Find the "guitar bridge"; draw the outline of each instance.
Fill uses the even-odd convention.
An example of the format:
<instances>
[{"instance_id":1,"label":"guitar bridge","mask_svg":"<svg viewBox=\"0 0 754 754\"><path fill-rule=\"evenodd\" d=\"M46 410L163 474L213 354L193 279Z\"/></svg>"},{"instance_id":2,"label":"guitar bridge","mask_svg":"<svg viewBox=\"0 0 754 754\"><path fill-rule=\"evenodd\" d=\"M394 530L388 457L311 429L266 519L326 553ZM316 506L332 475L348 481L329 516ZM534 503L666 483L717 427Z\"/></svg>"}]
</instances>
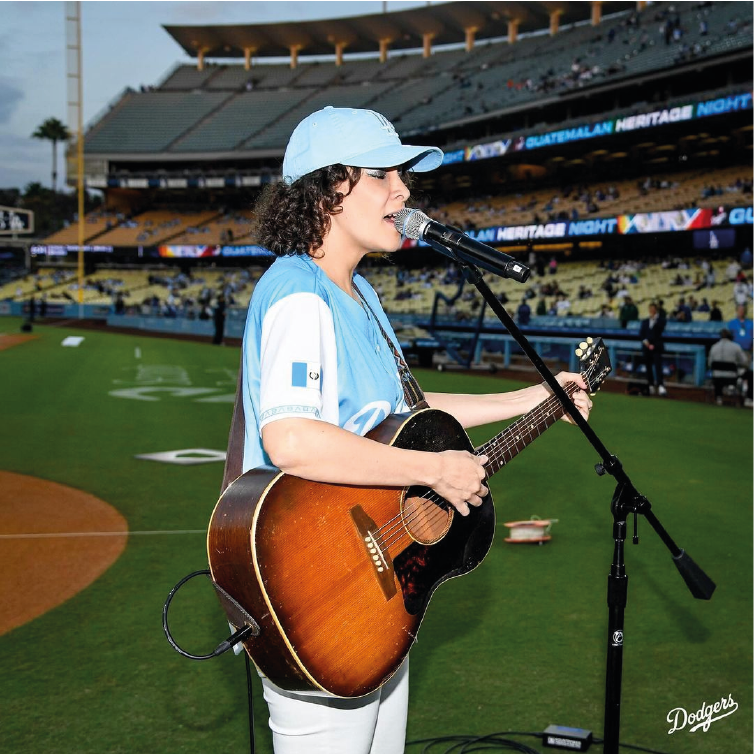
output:
<instances>
[{"instance_id":1,"label":"guitar bridge","mask_svg":"<svg viewBox=\"0 0 754 754\"><path fill-rule=\"evenodd\" d=\"M393 563L386 549L382 548L378 543L377 526L361 507L357 505L349 511L360 538L361 543L386 600L389 601L398 592L395 584Z\"/></svg>"}]
</instances>

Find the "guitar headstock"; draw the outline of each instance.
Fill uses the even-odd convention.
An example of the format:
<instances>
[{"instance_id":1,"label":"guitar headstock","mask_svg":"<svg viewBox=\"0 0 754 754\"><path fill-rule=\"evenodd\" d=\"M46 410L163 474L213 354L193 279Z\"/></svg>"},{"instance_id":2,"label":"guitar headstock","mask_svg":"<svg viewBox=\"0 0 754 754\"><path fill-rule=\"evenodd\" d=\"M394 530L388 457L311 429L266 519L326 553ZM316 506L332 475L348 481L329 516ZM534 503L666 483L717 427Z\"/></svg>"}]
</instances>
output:
<instances>
[{"instance_id":1,"label":"guitar headstock","mask_svg":"<svg viewBox=\"0 0 754 754\"><path fill-rule=\"evenodd\" d=\"M592 394L596 392L612 370L608 350L601 338L594 340L590 337L581 342L575 352L581 362L580 372Z\"/></svg>"}]
</instances>

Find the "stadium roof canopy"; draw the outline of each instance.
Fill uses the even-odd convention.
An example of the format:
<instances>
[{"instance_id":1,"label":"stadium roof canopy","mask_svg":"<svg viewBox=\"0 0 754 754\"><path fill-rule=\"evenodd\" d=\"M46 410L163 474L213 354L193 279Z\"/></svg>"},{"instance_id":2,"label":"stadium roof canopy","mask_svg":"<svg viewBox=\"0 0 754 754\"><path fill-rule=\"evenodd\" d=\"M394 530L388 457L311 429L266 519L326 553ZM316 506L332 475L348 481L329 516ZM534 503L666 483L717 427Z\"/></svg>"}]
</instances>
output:
<instances>
[{"instance_id":1,"label":"stadium roof canopy","mask_svg":"<svg viewBox=\"0 0 754 754\"><path fill-rule=\"evenodd\" d=\"M511 2L470 0L436 4L428 7L385 13L314 21L202 26L169 25L163 27L190 56L200 58L278 57L290 55L295 58L299 52L305 55L323 55L376 52L381 49L404 50L439 45L476 41L541 30L588 20L598 20L602 7L613 13L637 8L637 2L614 1L609 3L571 2L555 0Z\"/></svg>"}]
</instances>

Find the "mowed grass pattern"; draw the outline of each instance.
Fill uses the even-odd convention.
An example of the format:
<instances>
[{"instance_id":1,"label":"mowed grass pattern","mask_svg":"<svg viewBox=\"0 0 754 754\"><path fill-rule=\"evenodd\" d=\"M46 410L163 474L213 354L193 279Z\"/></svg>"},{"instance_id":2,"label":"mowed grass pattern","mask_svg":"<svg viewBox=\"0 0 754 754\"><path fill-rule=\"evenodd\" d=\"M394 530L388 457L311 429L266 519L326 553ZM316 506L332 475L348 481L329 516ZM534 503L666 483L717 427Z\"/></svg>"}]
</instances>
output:
<instances>
[{"instance_id":1,"label":"mowed grass pattern","mask_svg":"<svg viewBox=\"0 0 754 754\"><path fill-rule=\"evenodd\" d=\"M137 454L192 448L225 449L239 355L235 348L91 331L36 326L40 339L0 352L0 468L59 482L97 495L124 514L132 532L199 531L195 533L133 534L121 559L86 590L54 610L0 638L0 735L4 752L242 752L248 750L244 661L229 654L205 663L190 662L171 650L161 630L161 607L170 588L188 572L206 567L205 530L223 477L221 463L183 467L136 459ZM412 685L408 740L455 734L481 735L501 730L540 731L552 723L602 731L606 629L606 579L612 556L611 478L595 475L596 454L577 430L561 422L491 480L499 518L496 540L486 561L473 574L442 586L434 596L411 657ZM719 585L711 602L692 599L662 544L643 518L639 520L640 547L626 546L628 582L621 740L668 752L752 752L752 412L603 393L596 397L592 424L611 452L617 455L668 531ZM210 585L196 580L177 596L170 618L178 641L196 654L210 651L228 632ZM703 730L669 733L668 712L680 706L691 712L731 695L739 710ZM425 390L492 392L521 386L492 377L417 371ZM558 518L546 546L509 545L502 522L533 516ZM257 751L272 752L265 708L256 682ZM502 427L485 427L470 432L477 445ZM60 346L67 334L85 336L78 349ZM18 333L20 320L0 319L0 331ZM21 567L0 556L3 568Z\"/></svg>"}]
</instances>

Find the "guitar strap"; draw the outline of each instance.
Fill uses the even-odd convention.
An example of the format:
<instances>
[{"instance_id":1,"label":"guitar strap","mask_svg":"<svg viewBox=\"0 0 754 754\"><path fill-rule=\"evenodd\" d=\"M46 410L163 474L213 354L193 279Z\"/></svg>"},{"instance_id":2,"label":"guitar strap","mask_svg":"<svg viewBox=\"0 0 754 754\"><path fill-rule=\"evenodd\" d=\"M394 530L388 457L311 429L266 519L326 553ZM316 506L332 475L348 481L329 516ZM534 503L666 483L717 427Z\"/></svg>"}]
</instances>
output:
<instances>
[{"instance_id":1,"label":"guitar strap","mask_svg":"<svg viewBox=\"0 0 754 754\"><path fill-rule=\"evenodd\" d=\"M237 385L233 414L229 434L226 459L221 489L221 496L230 483L243 474L243 454L245 427L245 419L243 407L242 387L243 379L243 348L241 354L238 372Z\"/></svg>"},{"instance_id":2,"label":"guitar strap","mask_svg":"<svg viewBox=\"0 0 754 754\"><path fill-rule=\"evenodd\" d=\"M395 346L392 340L385 331L376 315L354 282L353 287L370 317L377 326L384 339L391 350L397 365L399 377L402 385L406 404L412 410L429 407L422 390L409 368L402 355Z\"/></svg>"},{"instance_id":3,"label":"guitar strap","mask_svg":"<svg viewBox=\"0 0 754 754\"><path fill-rule=\"evenodd\" d=\"M225 466L221 490L221 495L229 485L243 473L243 452L245 428L245 419L243 407L242 389L243 375L243 349L238 370L237 387L229 436ZM388 345L395 359L407 406L412 410L428 407L424 394L404 359L384 329L373 311L354 282L354 288L360 299Z\"/></svg>"}]
</instances>

